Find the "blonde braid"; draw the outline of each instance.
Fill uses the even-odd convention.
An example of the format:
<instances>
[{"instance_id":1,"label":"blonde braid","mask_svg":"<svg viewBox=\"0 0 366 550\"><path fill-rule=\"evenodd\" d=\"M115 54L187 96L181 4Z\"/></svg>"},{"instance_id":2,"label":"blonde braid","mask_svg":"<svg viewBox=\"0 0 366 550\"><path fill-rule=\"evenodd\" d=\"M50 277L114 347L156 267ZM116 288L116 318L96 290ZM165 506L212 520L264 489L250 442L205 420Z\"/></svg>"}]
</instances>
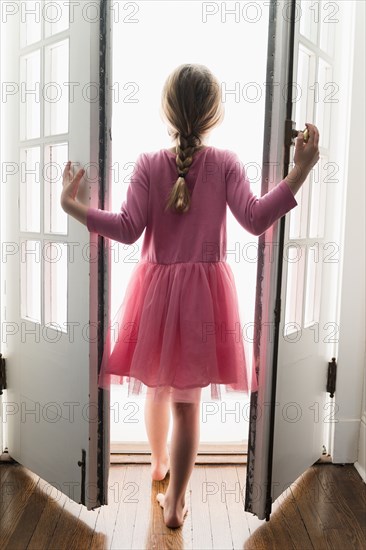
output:
<instances>
[{"instance_id":1,"label":"blonde braid","mask_svg":"<svg viewBox=\"0 0 366 550\"><path fill-rule=\"evenodd\" d=\"M186 183L185 178L193 161L193 155L200 147L201 140L193 133L188 136L184 136L183 134L179 134L178 141L176 149L177 153L176 158L176 162L178 174L178 178L175 183L170 199L167 204L165 210L172 207L179 213L185 213L189 208L191 199L189 190ZM183 177L179 175L183 173Z\"/></svg>"}]
</instances>

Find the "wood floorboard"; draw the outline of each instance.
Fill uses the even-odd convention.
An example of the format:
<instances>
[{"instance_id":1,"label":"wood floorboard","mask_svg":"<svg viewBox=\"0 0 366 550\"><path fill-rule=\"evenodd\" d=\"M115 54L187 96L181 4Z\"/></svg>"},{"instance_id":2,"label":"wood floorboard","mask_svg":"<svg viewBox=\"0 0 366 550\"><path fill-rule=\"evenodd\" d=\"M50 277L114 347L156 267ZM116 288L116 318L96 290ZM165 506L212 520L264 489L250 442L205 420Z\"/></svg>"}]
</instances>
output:
<instances>
[{"instance_id":1,"label":"wood floorboard","mask_svg":"<svg viewBox=\"0 0 366 550\"><path fill-rule=\"evenodd\" d=\"M70 500L67 496L63 502L63 506L59 518L48 547L51 550L65 550L69 548L81 511L82 505Z\"/></svg>"},{"instance_id":2,"label":"wood floorboard","mask_svg":"<svg viewBox=\"0 0 366 550\"><path fill-rule=\"evenodd\" d=\"M233 548L241 548L243 543L250 535L248 524L246 517L247 515L244 510L245 488L244 469L242 469L240 479L238 478L237 469L230 466L223 466L218 469L221 480L221 484L227 515L229 519Z\"/></svg>"},{"instance_id":3,"label":"wood floorboard","mask_svg":"<svg viewBox=\"0 0 366 550\"><path fill-rule=\"evenodd\" d=\"M113 535L111 550L122 550L131 548L136 527L136 513L138 501L141 496L141 488L140 484L142 469L145 466L139 465L136 467L132 465L127 465L124 480L119 492L119 504L114 532ZM137 527L139 529L140 522Z\"/></svg>"},{"instance_id":4,"label":"wood floorboard","mask_svg":"<svg viewBox=\"0 0 366 550\"><path fill-rule=\"evenodd\" d=\"M327 548L324 532L326 525L322 522L318 505L316 494L317 490L317 486L306 487L307 482L308 484L314 483L314 477L313 473L306 471L297 481L291 489L294 498L300 515L306 527L310 539L313 546L316 550Z\"/></svg>"},{"instance_id":5,"label":"wood floorboard","mask_svg":"<svg viewBox=\"0 0 366 550\"><path fill-rule=\"evenodd\" d=\"M6 550L113 550L168 550L184 549L193 550L225 549L268 550L325 550L362 549L366 547L366 486L353 465L316 464L309 468L273 503L270 521L260 520L252 514L244 511L246 472L245 465L195 465L186 493L188 513L181 529L168 529L163 522L163 511L156 499L157 492L166 493L169 481L169 473L163 481L151 481L150 464L111 465L108 483L108 505L89 511L83 506L74 502L21 465L3 462L0 466L0 548Z\"/></svg>"},{"instance_id":6,"label":"wood floorboard","mask_svg":"<svg viewBox=\"0 0 366 550\"><path fill-rule=\"evenodd\" d=\"M286 525L288 536L291 541L293 548L301 548L304 550L313 550L314 547L309 536L306 526L298 510L295 499L294 499L291 491L287 491L279 496L277 500L279 501L281 513L283 517L283 520Z\"/></svg>"},{"instance_id":7,"label":"wood floorboard","mask_svg":"<svg viewBox=\"0 0 366 550\"><path fill-rule=\"evenodd\" d=\"M7 486L7 490L0 500L2 505L4 502L4 512L0 516L1 521L0 538L0 549L6 548L10 540L15 540L17 537L22 538L22 533L17 534L17 524L22 525L20 520L26 508L28 501L36 487L39 481L39 477L20 465L4 466L10 470L6 480Z\"/></svg>"},{"instance_id":8,"label":"wood floorboard","mask_svg":"<svg viewBox=\"0 0 366 550\"><path fill-rule=\"evenodd\" d=\"M357 517L348 503L345 495L348 495L348 500L352 499L352 493L349 492L348 481L338 474L340 467L336 466L334 473L338 480L336 485L333 475L327 468L320 468L317 466L313 466L315 472L318 478L321 487L326 499L332 506L332 510L336 511L339 522L335 529L339 530L341 524L342 526L342 532L347 531L348 533L347 539L352 548L361 547L364 541L364 533L362 528L358 523ZM353 504L358 508L362 499L360 497L364 491L365 487L361 487L358 492L358 497ZM363 506L364 514L366 509Z\"/></svg>"},{"instance_id":9,"label":"wood floorboard","mask_svg":"<svg viewBox=\"0 0 366 550\"><path fill-rule=\"evenodd\" d=\"M14 530L5 548L9 550L21 550L29 545L30 540L42 514L47 502L47 496L42 494L39 490L40 477L38 478L38 482L32 491L24 507L19 520L23 528Z\"/></svg>"},{"instance_id":10,"label":"wood floorboard","mask_svg":"<svg viewBox=\"0 0 366 550\"><path fill-rule=\"evenodd\" d=\"M121 468L115 465L110 467L109 471L108 486L108 505L100 507L101 512L98 516L93 537L91 544L91 550L99 550L110 549L112 545L112 541L117 520L117 516L124 484L124 481L127 469L126 467Z\"/></svg>"},{"instance_id":11,"label":"wood floorboard","mask_svg":"<svg viewBox=\"0 0 366 550\"><path fill-rule=\"evenodd\" d=\"M200 489L203 499L207 499L208 503L213 548L218 548L224 550L231 549L233 548L231 532L229 518L227 512L227 508L225 504L225 495L221 483L221 478L219 468L212 466L205 466L206 474L206 481Z\"/></svg>"},{"instance_id":12,"label":"wood floorboard","mask_svg":"<svg viewBox=\"0 0 366 550\"><path fill-rule=\"evenodd\" d=\"M43 508L42 513L37 524L27 547L28 550L36 550L50 547L51 541L55 530L61 515L66 498L67 498L65 494L48 484L42 479L40 477L40 490L46 499L46 504Z\"/></svg>"},{"instance_id":13,"label":"wood floorboard","mask_svg":"<svg viewBox=\"0 0 366 550\"><path fill-rule=\"evenodd\" d=\"M205 466L196 466L192 472L191 481L192 490L191 497L191 507L192 537L192 545L195 550L198 548L204 548L208 550L213 549L212 540L210 518L208 500L202 493L202 488L206 486L206 470Z\"/></svg>"},{"instance_id":14,"label":"wood floorboard","mask_svg":"<svg viewBox=\"0 0 366 550\"><path fill-rule=\"evenodd\" d=\"M316 465L314 469L321 483L328 494L328 498L336 504L340 497L345 502L352 501L352 509L366 509L366 484L362 484L362 479L356 469L351 465L332 465L331 469L330 469Z\"/></svg>"}]
</instances>

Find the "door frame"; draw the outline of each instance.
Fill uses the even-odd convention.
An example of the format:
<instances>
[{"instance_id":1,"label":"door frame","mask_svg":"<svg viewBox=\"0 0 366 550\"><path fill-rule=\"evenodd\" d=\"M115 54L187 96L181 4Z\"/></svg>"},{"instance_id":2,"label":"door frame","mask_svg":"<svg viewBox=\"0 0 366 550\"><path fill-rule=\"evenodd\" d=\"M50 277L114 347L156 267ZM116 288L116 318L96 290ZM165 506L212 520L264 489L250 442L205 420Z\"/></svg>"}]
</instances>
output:
<instances>
[{"instance_id":1,"label":"door frame","mask_svg":"<svg viewBox=\"0 0 366 550\"><path fill-rule=\"evenodd\" d=\"M108 209L111 185L111 174L109 168L111 164L112 142L111 124L112 116L112 63L112 48L113 38L112 11L108 6L109 0L100 0L99 60L99 153L98 186L97 190L90 189L90 198L89 207L103 209ZM90 321L96 328L96 344L91 340L90 351L90 361L91 371L95 373L95 383L96 387L103 355L104 345L108 324L108 314L110 306L108 301L109 291L109 283L110 255L104 237L91 231L90 236L91 249L96 251L90 264ZM98 447L97 474L99 496L101 504L108 505L110 454L110 391L97 387L98 399Z\"/></svg>"},{"instance_id":2,"label":"door frame","mask_svg":"<svg viewBox=\"0 0 366 550\"><path fill-rule=\"evenodd\" d=\"M365 424L366 413L362 409L362 396L364 389L364 375L366 367L365 344L365 246L365 231L362 222L365 218L365 189L360 182L364 182L366 177L364 156L365 144L364 126L365 114L365 78L362 87L359 75L364 73L365 59L365 51L360 45L365 45L364 29L362 23L365 19L365 3L356 1L349 3L347 27L343 29L342 48L339 48L339 55L352 60L347 66L347 70L337 69L335 80L340 83L340 87L350 100L341 111L339 127L344 128L344 133L335 137L336 142L335 149L341 159L340 182L344 182L339 199L342 209L342 225L340 229L341 255L340 279L338 285L337 321L341 331L338 347L335 401L336 407L335 411L336 421L332 423L329 444L329 451L335 463L356 463L358 458L358 441L360 430L366 433Z\"/></svg>"}]
</instances>

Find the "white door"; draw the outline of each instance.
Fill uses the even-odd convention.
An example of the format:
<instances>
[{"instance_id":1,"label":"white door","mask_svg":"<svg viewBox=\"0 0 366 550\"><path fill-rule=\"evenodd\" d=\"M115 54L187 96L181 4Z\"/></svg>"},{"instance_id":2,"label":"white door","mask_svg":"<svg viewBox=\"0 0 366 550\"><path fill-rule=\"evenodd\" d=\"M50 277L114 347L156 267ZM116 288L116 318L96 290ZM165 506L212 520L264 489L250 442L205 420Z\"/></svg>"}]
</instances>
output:
<instances>
[{"instance_id":1,"label":"white door","mask_svg":"<svg viewBox=\"0 0 366 550\"><path fill-rule=\"evenodd\" d=\"M90 295L90 278L95 269L95 261L90 263L89 233L84 226L65 214L60 205L63 169L68 159L85 167L93 190L97 184L99 121L99 17L97 1L86 9L83 3L24 1L4 3L2 11L2 42L6 49L2 53L2 124L6 129L6 139L2 146L2 310L2 353L6 360L7 390L4 394L3 423L6 427L9 455L77 502L85 504L89 510L104 503L104 480L97 460L98 438L98 400L96 380L95 288ZM88 183L83 183L78 198L88 204Z\"/></svg>"},{"instance_id":2,"label":"white door","mask_svg":"<svg viewBox=\"0 0 366 550\"><path fill-rule=\"evenodd\" d=\"M268 111L268 120L273 128L269 160L279 164L278 180L282 179L282 168L291 169L294 150L291 146L289 158L283 158L282 151L286 149L285 120L289 128L304 129L306 122L313 122L320 130L320 159L296 196L297 206L262 238L266 245L263 264L258 266L258 283L261 287L261 299L256 303L262 314L262 327L256 358L260 367L260 390L251 399L252 416L250 434L245 509L254 513L261 519L269 519L272 502L282 493L312 464L320 458L324 449L329 450L332 423L337 422L335 402L327 393L328 362L337 357L339 330L337 319L338 294L337 289L341 255L342 206L340 202L344 183L340 169L343 163L336 136L341 134L341 116L347 106L347 65L340 64L350 58L349 43L346 39L350 34L354 7L352 2L276 2L277 16L273 18L273 35L276 45L273 68L269 61L269 74L272 69L273 81L280 84ZM277 149L275 143L284 143L285 147ZM287 82L291 82L291 93L287 92ZM279 108L272 111L273 104Z\"/></svg>"}]
</instances>

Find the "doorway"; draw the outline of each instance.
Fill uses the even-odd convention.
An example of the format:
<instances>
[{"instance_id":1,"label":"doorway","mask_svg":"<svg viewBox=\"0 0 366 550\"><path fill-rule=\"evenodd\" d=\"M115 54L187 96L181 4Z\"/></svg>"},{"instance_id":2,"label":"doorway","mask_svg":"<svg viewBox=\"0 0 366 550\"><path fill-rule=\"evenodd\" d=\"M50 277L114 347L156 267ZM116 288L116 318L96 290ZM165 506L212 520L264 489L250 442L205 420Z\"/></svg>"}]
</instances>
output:
<instances>
[{"instance_id":1,"label":"doorway","mask_svg":"<svg viewBox=\"0 0 366 550\"><path fill-rule=\"evenodd\" d=\"M225 114L224 122L211 133L209 144L237 152L246 170L254 193L260 195L265 105L268 21L270 7L252 2L250 7L239 1L230 7L214 3L172 2L126 2L112 12L112 98L111 209L117 212L125 198L133 165L139 153L172 147L170 138L159 114L161 92L166 77L177 65L187 62L204 64L212 70L221 83ZM249 419L249 397L246 393L223 394L223 401L212 401L209 386L202 391L200 452L219 451L246 452ZM227 258L235 277L242 323L241 330L247 362L251 366L256 277L258 237L245 232L227 209ZM148 442L144 422L144 398L127 395L127 383L121 386L113 385L111 389L111 448L121 450L127 445L129 449L148 449ZM110 323L123 298L130 275L139 259L144 233L137 242L130 246L112 242L110 285ZM256 55L248 55L254 44ZM243 60L242 68L238 63L239 58ZM219 35L220 41L213 39Z\"/></svg>"}]
</instances>

